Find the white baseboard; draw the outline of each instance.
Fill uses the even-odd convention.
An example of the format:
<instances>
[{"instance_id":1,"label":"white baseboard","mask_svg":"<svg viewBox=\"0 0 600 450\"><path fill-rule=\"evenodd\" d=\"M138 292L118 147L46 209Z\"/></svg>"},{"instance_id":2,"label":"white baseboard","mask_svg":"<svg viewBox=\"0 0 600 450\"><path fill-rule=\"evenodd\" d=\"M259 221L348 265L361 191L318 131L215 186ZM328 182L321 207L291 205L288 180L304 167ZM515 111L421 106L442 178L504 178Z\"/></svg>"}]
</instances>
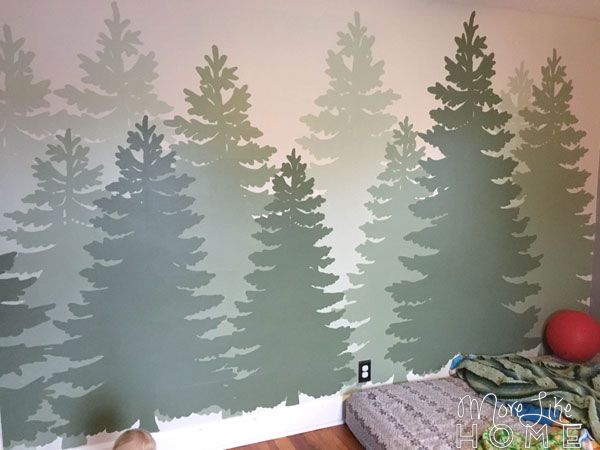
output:
<instances>
[{"instance_id":1,"label":"white baseboard","mask_svg":"<svg viewBox=\"0 0 600 450\"><path fill-rule=\"evenodd\" d=\"M314 399L301 395L299 406L280 406L273 408L261 408L253 412L223 419L220 413L201 415L194 414L188 417L167 422L159 422L160 433L153 434L160 450L220 450L306 432L337 425L343 424L343 394ZM89 438L87 445L78 447L72 450L111 450L118 433L102 433ZM38 449L39 450L61 450L61 438ZM14 450L26 449L20 446Z\"/></svg>"},{"instance_id":2,"label":"white baseboard","mask_svg":"<svg viewBox=\"0 0 600 450\"><path fill-rule=\"evenodd\" d=\"M159 434L157 443L161 449L195 449L219 450L296 434L342 424L343 420L343 399L340 395L304 401L298 405L286 407L282 406L271 409L265 409L246 414L209 423L185 433L174 432L177 436L170 437L168 432ZM201 446L193 444L202 442ZM177 443L171 439L177 439Z\"/></svg>"},{"instance_id":3,"label":"white baseboard","mask_svg":"<svg viewBox=\"0 0 600 450\"><path fill-rule=\"evenodd\" d=\"M220 450L254 443L342 424L344 421L342 412L343 408L343 399L342 394L328 397L306 400L295 406L280 406L269 409L261 409L240 416L210 421L198 426L163 432L156 435L157 446L162 450L197 450L201 449L212 450Z\"/></svg>"}]
</instances>

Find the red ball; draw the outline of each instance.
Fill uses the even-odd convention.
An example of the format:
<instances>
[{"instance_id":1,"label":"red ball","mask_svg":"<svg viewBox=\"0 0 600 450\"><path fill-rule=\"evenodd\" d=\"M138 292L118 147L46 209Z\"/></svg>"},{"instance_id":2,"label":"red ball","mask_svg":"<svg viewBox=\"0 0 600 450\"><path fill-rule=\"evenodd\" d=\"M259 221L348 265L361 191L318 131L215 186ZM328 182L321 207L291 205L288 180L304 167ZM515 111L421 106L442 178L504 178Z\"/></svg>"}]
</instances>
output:
<instances>
[{"instance_id":1,"label":"red ball","mask_svg":"<svg viewBox=\"0 0 600 450\"><path fill-rule=\"evenodd\" d=\"M546 340L549 346L555 354L557 356L564 360L574 362L584 362L589 360L595 356L600 350L600 324L588 314L579 311L565 310L553 314L548 320L545 331Z\"/></svg>"}]
</instances>

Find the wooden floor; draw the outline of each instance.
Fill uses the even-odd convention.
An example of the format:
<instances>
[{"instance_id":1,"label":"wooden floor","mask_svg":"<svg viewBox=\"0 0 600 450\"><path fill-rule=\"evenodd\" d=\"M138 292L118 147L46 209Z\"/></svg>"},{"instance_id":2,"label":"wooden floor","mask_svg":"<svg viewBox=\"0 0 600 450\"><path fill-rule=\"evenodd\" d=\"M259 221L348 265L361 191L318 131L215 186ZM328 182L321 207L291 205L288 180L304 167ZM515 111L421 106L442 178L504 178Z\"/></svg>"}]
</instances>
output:
<instances>
[{"instance_id":1,"label":"wooden floor","mask_svg":"<svg viewBox=\"0 0 600 450\"><path fill-rule=\"evenodd\" d=\"M363 450L363 448L350 431L345 425L341 425L315 431L250 445L239 447L231 450Z\"/></svg>"}]
</instances>

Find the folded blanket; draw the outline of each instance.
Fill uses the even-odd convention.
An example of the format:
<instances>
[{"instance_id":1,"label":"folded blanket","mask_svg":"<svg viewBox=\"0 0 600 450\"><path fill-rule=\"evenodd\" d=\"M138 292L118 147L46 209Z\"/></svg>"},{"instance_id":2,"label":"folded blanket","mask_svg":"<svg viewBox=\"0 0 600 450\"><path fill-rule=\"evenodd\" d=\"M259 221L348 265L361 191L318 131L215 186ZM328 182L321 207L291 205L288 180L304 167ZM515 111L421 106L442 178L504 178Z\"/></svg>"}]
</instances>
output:
<instances>
[{"instance_id":1,"label":"folded blanket","mask_svg":"<svg viewBox=\"0 0 600 450\"><path fill-rule=\"evenodd\" d=\"M475 391L483 395L494 394L498 401L510 404L517 403L529 403L541 411L545 408L556 411L572 423L580 423L589 430L595 440L600 442L600 368L577 364L570 364L553 361L542 361L516 355L498 357L469 355L456 360L453 366L457 375L464 379Z\"/></svg>"}]
</instances>

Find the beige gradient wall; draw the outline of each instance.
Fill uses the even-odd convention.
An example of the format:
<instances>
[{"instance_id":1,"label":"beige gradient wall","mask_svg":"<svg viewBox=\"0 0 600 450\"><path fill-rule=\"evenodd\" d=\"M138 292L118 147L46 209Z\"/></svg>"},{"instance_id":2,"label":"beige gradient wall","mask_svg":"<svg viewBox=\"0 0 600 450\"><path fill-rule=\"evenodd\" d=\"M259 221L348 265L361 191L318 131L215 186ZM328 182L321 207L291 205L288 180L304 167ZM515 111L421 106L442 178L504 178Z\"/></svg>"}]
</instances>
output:
<instances>
[{"instance_id":1,"label":"beige gradient wall","mask_svg":"<svg viewBox=\"0 0 600 450\"><path fill-rule=\"evenodd\" d=\"M600 49L595 45L600 35L598 21L479 5L477 1L452 2L429 0L378 0L374 1L334 0L281 1L273 0L241 1L232 0L174 1L149 0L142 3L132 0L119 2L123 17L131 17L134 28L141 30L146 49L157 54L159 78L155 83L158 94L180 114L186 108L181 88L197 84L196 67L213 44L217 44L239 68L240 79L249 85L253 105L251 116L257 127L264 131L264 141L277 147L282 154L297 145L294 140L307 132L298 118L314 110L313 100L326 89L328 81L324 73L326 51L334 47L337 32L351 19L353 11L358 10L369 30L376 38L375 56L385 61L384 85L391 87L403 97L391 109L398 117L409 113L416 126L423 131L431 124L428 113L436 101L425 90L443 76L443 58L454 50L453 38L472 10L477 10L479 24L488 37L488 44L497 56L496 88L504 89L508 76L523 59L537 82L540 76L539 68L555 46L563 57L575 87L572 105L581 126L588 134L585 142L592 151L588 152L583 166L595 173L600 139L596 115L600 97L596 75L600 68ZM26 37L28 46L36 53L34 68L39 75L51 78L54 89L80 79L77 54L90 54L96 47L97 34L109 9L109 2L68 0L41 2L33 0L3 0L2 20L12 25L14 32ZM590 177L587 188L595 193L596 177Z\"/></svg>"}]
</instances>

